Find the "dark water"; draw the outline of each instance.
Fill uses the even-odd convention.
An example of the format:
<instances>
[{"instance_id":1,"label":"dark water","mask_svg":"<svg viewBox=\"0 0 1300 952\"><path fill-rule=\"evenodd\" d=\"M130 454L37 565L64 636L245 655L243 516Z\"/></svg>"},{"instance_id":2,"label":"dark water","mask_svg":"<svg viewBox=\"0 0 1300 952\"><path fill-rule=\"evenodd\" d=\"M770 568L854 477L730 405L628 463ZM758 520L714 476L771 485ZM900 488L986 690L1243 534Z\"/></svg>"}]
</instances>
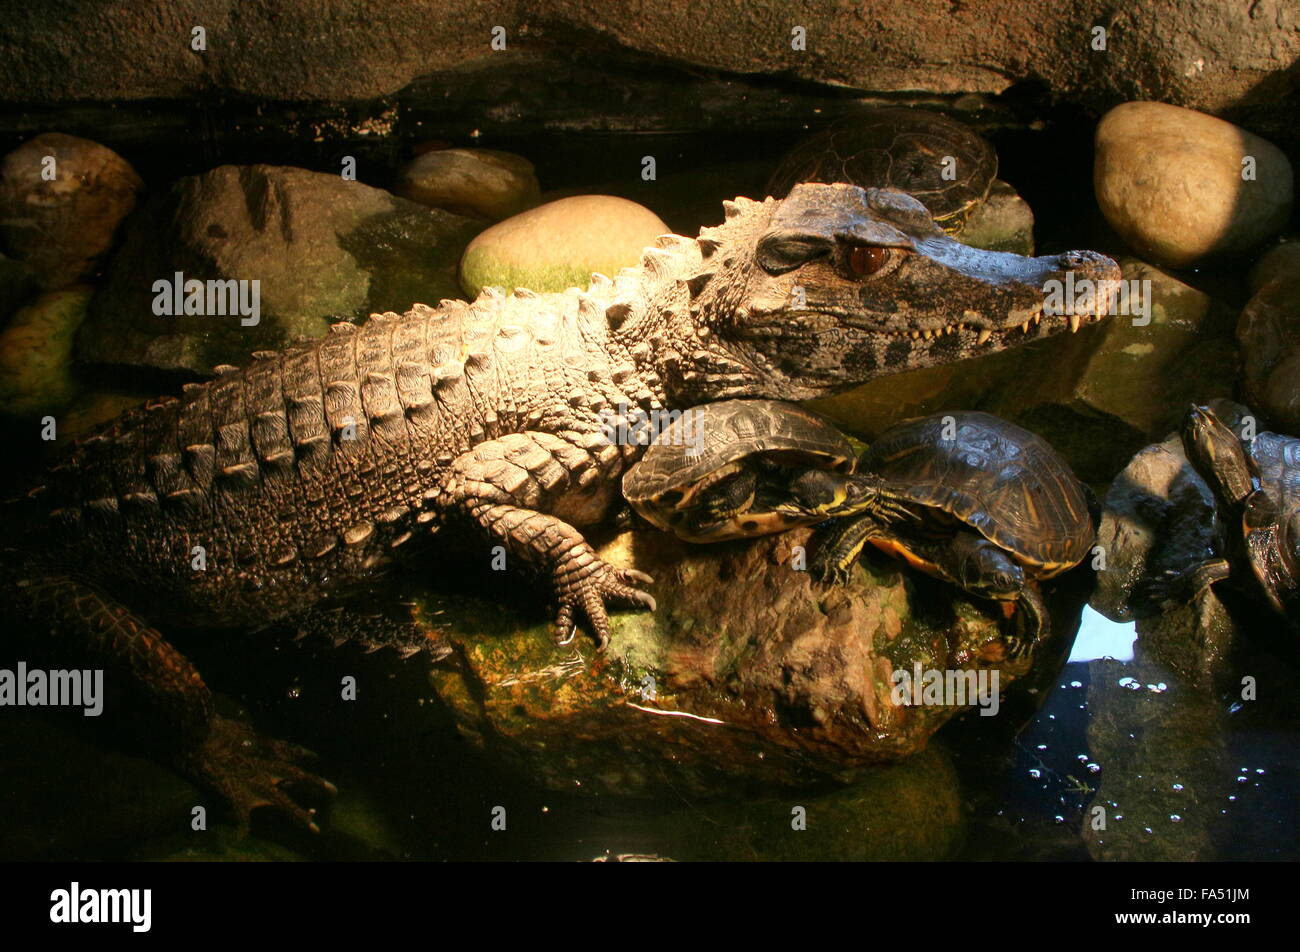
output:
<instances>
[{"instance_id":1,"label":"dark water","mask_svg":"<svg viewBox=\"0 0 1300 952\"><path fill-rule=\"evenodd\" d=\"M685 859L790 857L1075 860L1100 858L1300 859L1300 785L1293 657L1274 658L1277 691L1248 706L1225 696L1199 697L1171 675L1156 676L1132 657L1132 631L1088 611L1070 661L1033 696L1021 697L1023 729L968 716L948 726L916 765L882 769L882 781L851 790L774 798L772 804L684 797L647 801L557 794L503 769L462 740L429 688L423 662L305 643L280 644L242 633L177 641L228 703L241 704L265 733L297 741L321 754L317 769L342 791L317 836L303 834L264 810L255 819L253 839L237 843L225 827L205 836L177 833L167 823L196 799L192 788L69 716L7 718L0 734L0 801L8 805L0 858L587 859L630 852ZM468 144L512 150L533 159L545 189L621 194L651 207L677 231L689 234L720 219L720 200L758 192L779 155L804 132L797 126L758 134L535 135L486 137ZM1036 210L1040 254L1074 246L1120 251L1091 204L1090 123L1062 114L1036 132L989 130L1001 157L1001 172ZM296 155L270 154L224 130L219 137L200 130L195 148L169 156L166 149L122 150L156 189L175 177L226 162L266 161L336 170L327 146ZM796 848L772 819L793 802L834 820ZM942 781L955 810L944 818L917 815L899 789ZM361 167L361 180L385 187L407 149L388 145ZM1215 723L1218 736L1153 732L1151 724L1179 723L1180 704L1205 707L1188 724ZM350 674L366 686L344 719L334 715L339 681ZM1238 295L1240 274L1188 276ZM1109 812L1105 835L1084 835L1093 807ZM508 808L508 831L490 831L488 814L498 804ZM658 180L640 180L641 158L656 156ZM1125 716L1136 725L1127 748Z\"/></svg>"}]
</instances>

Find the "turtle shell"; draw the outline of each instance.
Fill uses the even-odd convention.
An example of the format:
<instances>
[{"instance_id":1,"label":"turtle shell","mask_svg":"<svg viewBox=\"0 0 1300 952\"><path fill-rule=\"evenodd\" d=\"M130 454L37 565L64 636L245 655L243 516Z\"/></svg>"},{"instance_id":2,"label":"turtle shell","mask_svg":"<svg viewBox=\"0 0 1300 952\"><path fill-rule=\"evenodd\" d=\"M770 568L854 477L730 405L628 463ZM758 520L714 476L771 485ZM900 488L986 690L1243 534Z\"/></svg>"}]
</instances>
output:
<instances>
[{"instance_id":1,"label":"turtle shell","mask_svg":"<svg viewBox=\"0 0 1300 952\"><path fill-rule=\"evenodd\" d=\"M937 222L950 227L961 223L968 210L985 199L997 172L997 156L990 144L966 126L937 112L888 106L840 120L796 145L782 160L766 186L768 195L783 198L794 185L802 182L845 183L866 187L893 188L907 192L923 203ZM955 158L955 179L944 179L944 157Z\"/></svg>"},{"instance_id":2,"label":"turtle shell","mask_svg":"<svg viewBox=\"0 0 1300 952\"><path fill-rule=\"evenodd\" d=\"M793 404L767 400L730 400L694 407L662 429L639 463L630 469L623 478L623 492L628 501L652 523L671 531L665 513L688 506L700 492L739 469L745 459L761 453L792 466L813 466L845 473L852 472L856 462L852 445L834 426L818 415ZM768 524L756 518L756 527Z\"/></svg>"},{"instance_id":3,"label":"turtle shell","mask_svg":"<svg viewBox=\"0 0 1300 952\"><path fill-rule=\"evenodd\" d=\"M1066 463L1047 442L1032 433L995 416L978 412L951 412L911 420L888 429L871 447L859 467L884 478L892 491L907 502L949 516L969 526L1010 554L1038 577L1050 577L1082 561L1094 539L1094 530L1085 489Z\"/></svg>"}]
</instances>

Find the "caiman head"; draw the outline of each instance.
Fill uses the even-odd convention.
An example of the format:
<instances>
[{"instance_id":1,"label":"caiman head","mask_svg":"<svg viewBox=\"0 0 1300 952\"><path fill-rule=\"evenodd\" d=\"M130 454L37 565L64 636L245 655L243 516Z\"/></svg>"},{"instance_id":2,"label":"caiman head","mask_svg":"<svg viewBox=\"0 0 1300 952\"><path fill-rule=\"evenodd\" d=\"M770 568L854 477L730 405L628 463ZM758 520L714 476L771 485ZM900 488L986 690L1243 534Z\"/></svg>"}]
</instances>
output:
<instances>
[{"instance_id":1,"label":"caiman head","mask_svg":"<svg viewBox=\"0 0 1300 952\"><path fill-rule=\"evenodd\" d=\"M728 221L699 235L701 269L683 279L689 294L689 327L696 339L661 372L669 391L682 402L737 397L804 399L827 395L876 377L988 354L1102 319L1108 312L1109 294L1089 294L1084 307L1060 306L1064 290L1085 288L1084 282L1118 282L1121 272L1114 261L1095 252L1077 251L1035 258L971 248L944 234L917 199L897 190L810 183L796 186L785 200L725 202Z\"/></svg>"}]
</instances>

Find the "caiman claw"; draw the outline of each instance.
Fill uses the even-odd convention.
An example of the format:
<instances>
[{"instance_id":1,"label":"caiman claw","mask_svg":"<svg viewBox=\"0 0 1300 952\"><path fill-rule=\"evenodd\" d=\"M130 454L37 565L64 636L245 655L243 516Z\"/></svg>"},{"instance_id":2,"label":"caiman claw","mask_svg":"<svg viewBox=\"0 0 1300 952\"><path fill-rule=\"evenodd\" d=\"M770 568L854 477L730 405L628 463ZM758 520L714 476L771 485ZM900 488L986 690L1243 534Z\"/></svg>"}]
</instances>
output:
<instances>
[{"instance_id":1,"label":"caiman claw","mask_svg":"<svg viewBox=\"0 0 1300 952\"><path fill-rule=\"evenodd\" d=\"M654 580L649 574L633 569L615 567L588 550L572 552L556 569L554 577L559 606L554 627L556 644L568 645L577 633L577 610L586 615L597 641L598 651L604 651L609 644L609 623L604 602L609 599L636 607L644 607L654 612L657 602L650 594L635 587L635 583L652 584Z\"/></svg>"},{"instance_id":2,"label":"caiman claw","mask_svg":"<svg viewBox=\"0 0 1300 952\"><path fill-rule=\"evenodd\" d=\"M295 763L315 758L310 751L289 743L259 736L251 727L233 719L217 716L212 718L208 736L188 767L195 778L220 794L231 807L241 836L248 835L251 810L264 806L275 808L309 831L320 833L314 818L315 810L302 805L283 788L286 784L332 797L337 791L333 784L301 768Z\"/></svg>"}]
</instances>

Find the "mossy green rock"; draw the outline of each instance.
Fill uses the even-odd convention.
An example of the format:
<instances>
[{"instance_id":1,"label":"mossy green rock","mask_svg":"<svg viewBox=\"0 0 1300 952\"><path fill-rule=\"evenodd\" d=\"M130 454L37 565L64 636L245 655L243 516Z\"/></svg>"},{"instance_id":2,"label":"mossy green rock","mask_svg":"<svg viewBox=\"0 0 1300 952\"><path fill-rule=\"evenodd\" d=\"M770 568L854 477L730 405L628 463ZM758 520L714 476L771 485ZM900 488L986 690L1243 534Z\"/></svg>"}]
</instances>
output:
<instances>
[{"instance_id":1,"label":"mossy green rock","mask_svg":"<svg viewBox=\"0 0 1300 952\"><path fill-rule=\"evenodd\" d=\"M127 221L125 243L111 263L106 283L96 298L78 343L80 358L90 363L135 366L207 374L218 364L242 365L254 349L277 349L299 337L322 335L333 321L363 319L373 312L406 311L415 302L432 303L459 295L456 268L463 250L484 223L409 202L357 181L289 166L224 166L179 181L168 195L159 197ZM258 281L260 313L256 324L244 325L240 315L155 315L156 280L174 281L177 272L185 279Z\"/></svg>"},{"instance_id":2,"label":"mossy green rock","mask_svg":"<svg viewBox=\"0 0 1300 952\"><path fill-rule=\"evenodd\" d=\"M72 353L75 334L85 318L92 292L88 286L75 286L57 291L47 292L19 311L0 334L0 406L6 414L13 416L41 415L62 409L76 397L77 386L72 370Z\"/></svg>"},{"instance_id":3,"label":"mossy green rock","mask_svg":"<svg viewBox=\"0 0 1300 952\"><path fill-rule=\"evenodd\" d=\"M522 627L510 609L472 598L440 602L439 627L455 644L457 662L436 667L432 683L466 737L556 789L622 795L736 794L853 779L865 766L899 761L924 748L931 735L965 706L904 706L893 697L893 672L919 664L925 669L997 669L1002 689L1029 670L1030 660L1007 661L997 609L969 601L946 585L906 573L894 563L868 555L845 587L815 586L807 573L796 569L812 530L712 546L691 546L649 530L622 534L599 551L613 564L630 565L654 575L658 611L614 613L610 648L598 655L584 634L557 648L546 625Z\"/></svg>"},{"instance_id":4,"label":"mossy green rock","mask_svg":"<svg viewBox=\"0 0 1300 952\"><path fill-rule=\"evenodd\" d=\"M995 178L985 201L977 205L969 214L965 225L958 238L965 244L986 250L1007 252L1028 256L1034 255L1034 215L1028 203L1007 183Z\"/></svg>"},{"instance_id":5,"label":"mossy green rock","mask_svg":"<svg viewBox=\"0 0 1300 952\"><path fill-rule=\"evenodd\" d=\"M485 230L467 248L459 270L465 294L475 297L483 287L526 288L539 292L560 291L570 287L586 287L593 271L612 276L620 269L638 264L645 248L671 229L648 208L626 199L603 195L578 195L553 201L512 217Z\"/></svg>"}]
</instances>

